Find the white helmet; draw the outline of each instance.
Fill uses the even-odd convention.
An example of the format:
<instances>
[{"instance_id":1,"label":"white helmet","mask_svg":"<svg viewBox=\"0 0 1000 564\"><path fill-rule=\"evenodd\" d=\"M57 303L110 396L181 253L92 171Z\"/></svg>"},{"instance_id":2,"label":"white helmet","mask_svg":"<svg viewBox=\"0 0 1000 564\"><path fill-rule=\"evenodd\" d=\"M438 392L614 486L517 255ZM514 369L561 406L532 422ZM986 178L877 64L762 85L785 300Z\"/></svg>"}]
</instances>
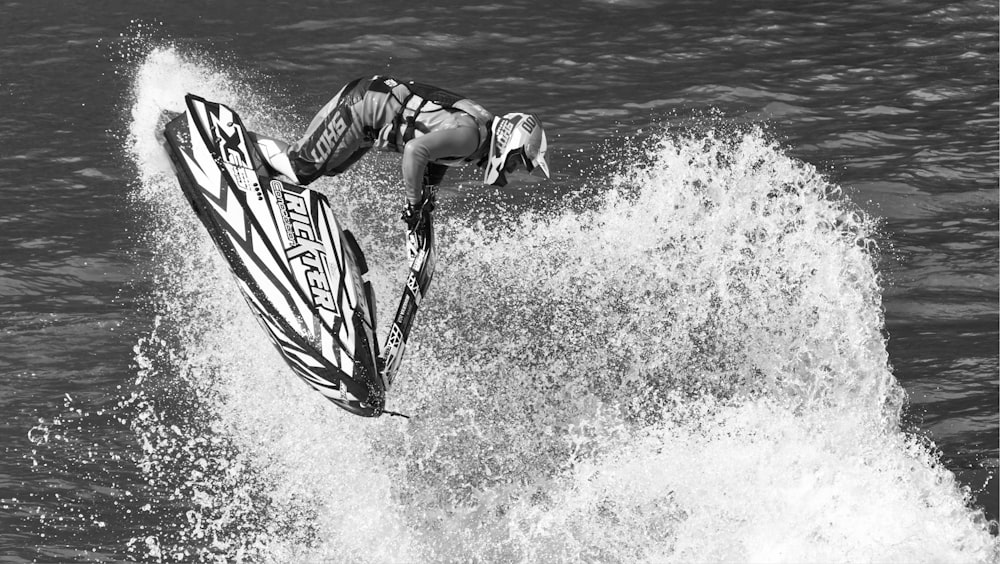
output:
<instances>
[{"instance_id":1,"label":"white helmet","mask_svg":"<svg viewBox=\"0 0 1000 564\"><path fill-rule=\"evenodd\" d=\"M483 182L488 185L503 186L507 183L506 173L513 171L518 163L523 164L528 172L533 172L537 166L545 178L550 178L549 171L545 156L547 145L546 137L539 118L533 114L517 113L509 113L493 120L491 127L491 143Z\"/></svg>"}]
</instances>

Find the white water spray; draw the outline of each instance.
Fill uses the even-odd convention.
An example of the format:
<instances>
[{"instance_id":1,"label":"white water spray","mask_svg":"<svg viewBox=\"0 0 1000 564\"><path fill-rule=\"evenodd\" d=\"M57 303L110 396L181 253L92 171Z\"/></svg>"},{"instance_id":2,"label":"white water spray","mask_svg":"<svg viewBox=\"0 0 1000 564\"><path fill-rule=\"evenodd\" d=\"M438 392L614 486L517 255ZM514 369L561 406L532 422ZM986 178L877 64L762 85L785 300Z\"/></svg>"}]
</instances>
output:
<instances>
[{"instance_id":1,"label":"white water spray","mask_svg":"<svg viewBox=\"0 0 1000 564\"><path fill-rule=\"evenodd\" d=\"M149 213L159 325L137 347L141 414L134 427L145 448L144 471L165 493L161 527L133 543L138 556L168 560L337 561L735 561L765 562L891 561L965 562L995 559L996 546L980 513L967 510L963 493L925 447L897 430L901 393L887 363L877 274L862 242L873 227L830 197L835 187L755 133L664 138L617 178L591 211L520 215L501 231L461 220L462 210L440 211L440 267L389 404L414 416L413 420L355 418L330 405L292 375L251 316L222 260L184 201L154 135L162 109L178 111L188 90L234 106L250 127L291 138L286 116L270 116L261 94L243 95L246 84L168 48L151 52L137 69L131 147L140 178L135 199ZM394 217L378 205L398 201L398 186L353 177L319 185L344 212L367 251L382 309L398 291L401 240Z\"/></svg>"}]
</instances>

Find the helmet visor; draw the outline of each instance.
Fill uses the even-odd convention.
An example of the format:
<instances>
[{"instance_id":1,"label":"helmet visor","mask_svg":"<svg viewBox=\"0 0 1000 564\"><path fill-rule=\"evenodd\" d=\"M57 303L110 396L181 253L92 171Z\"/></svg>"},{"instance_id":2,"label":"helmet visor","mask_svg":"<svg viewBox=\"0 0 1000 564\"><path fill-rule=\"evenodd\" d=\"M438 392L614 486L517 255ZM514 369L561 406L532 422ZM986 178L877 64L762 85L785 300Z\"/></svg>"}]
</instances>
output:
<instances>
[{"instance_id":1,"label":"helmet visor","mask_svg":"<svg viewBox=\"0 0 1000 564\"><path fill-rule=\"evenodd\" d=\"M546 159L547 143L546 135L544 131L539 131L541 138L537 140L537 144L529 144L523 152L524 160L527 170L534 175L539 177L550 178L549 167Z\"/></svg>"}]
</instances>

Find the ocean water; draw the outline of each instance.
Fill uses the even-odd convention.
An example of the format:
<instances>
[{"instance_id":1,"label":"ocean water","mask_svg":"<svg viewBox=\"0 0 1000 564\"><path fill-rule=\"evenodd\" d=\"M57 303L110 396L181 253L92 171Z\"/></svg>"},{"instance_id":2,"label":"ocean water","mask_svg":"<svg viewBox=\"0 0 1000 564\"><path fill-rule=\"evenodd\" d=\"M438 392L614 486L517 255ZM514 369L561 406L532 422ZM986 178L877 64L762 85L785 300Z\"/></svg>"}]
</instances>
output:
<instances>
[{"instance_id":1,"label":"ocean water","mask_svg":"<svg viewBox=\"0 0 1000 564\"><path fill-rule=\"evenodd\" d=\"M221 2L154 6L42 1L3 4L0 32L0 292L0 402L7 416L0 420L0 560L9 562L540 562L997 562L998 370L998 9L996 3L727 3L635 1L475 4ZM229 104L257 131L292 140L343 82L377 71L465 92L494 111L535 110L548 129L553 180L486 189L471 169L450 174L438 199L439 267L387 406L412 418L357 419L325 401L291 373L252 317L222 259L181 194L156 136L162 110L180 111L187 91ZM398 155L372 154L349 174L316 182L365 249L383 316L394 305L405 271Z\"/></svg>"}]
</instances>

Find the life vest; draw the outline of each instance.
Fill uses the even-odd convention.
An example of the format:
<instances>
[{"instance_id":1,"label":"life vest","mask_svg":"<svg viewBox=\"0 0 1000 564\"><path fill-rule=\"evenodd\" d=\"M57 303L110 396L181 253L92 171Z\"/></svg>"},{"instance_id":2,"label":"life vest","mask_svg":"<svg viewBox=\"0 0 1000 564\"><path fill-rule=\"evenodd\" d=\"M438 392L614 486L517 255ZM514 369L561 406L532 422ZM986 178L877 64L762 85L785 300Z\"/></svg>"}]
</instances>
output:
<instances>
[{"instance_id":1,"label":"life vest","mask_svg":"<svg viewBox=\"0 0 1000 564\"><path fill-rule=\"evenodd\" d=\"M376 147L390 149L400 153L407 142L426 133L430 130L428 123L433 124L436 112L462 111L474 119L478 127L480 144L476 152L470 155L439 159L434 162L448 166L460 166L477 159L489 138L490 125L494 115L477 103L461 95L434 86L413 82L402 83L391 77L375 76L369 87L370 92L386 93L397 106L392 123L384 125L378 132L374 143Z\"/></svg>"}]
</instances>

